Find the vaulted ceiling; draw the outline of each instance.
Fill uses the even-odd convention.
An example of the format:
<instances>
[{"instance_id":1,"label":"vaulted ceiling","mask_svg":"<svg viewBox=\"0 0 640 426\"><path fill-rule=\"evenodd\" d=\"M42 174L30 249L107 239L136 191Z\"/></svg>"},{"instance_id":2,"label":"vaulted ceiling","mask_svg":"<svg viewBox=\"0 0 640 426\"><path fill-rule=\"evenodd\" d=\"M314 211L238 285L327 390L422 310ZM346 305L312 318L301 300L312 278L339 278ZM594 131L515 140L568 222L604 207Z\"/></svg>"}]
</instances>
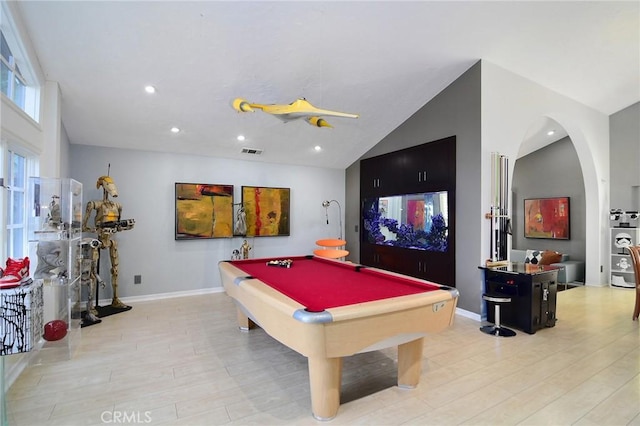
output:
<instances>
[{"instance_id":1,"label":"vaulted ceiling","mask_svg":"<svg viewBox=\"0 0 640 426\"><path fill-rule=\"evenodd\" d=\"M121 1L21 1L19 8L47 80L58 81L62 97L62 121L71 143L336 168L346 168L481 58L609 115L640 100L640 27L638 2L373 2L329 1L317 2ZM257 103L288 103L304 97L317 107L360 114L360 119L326 118L335 128L314 128L302 120L284 123L262 112L239 114L230 107L236 96ZM263 150L262 156L241 154L243 146ZM152 96L143 90L150 83L158 89ZM182 130L176 134L169 132L174 125ZM236 139L241 133L246 139L241 142Z\"/></svg>"}]
</instances>

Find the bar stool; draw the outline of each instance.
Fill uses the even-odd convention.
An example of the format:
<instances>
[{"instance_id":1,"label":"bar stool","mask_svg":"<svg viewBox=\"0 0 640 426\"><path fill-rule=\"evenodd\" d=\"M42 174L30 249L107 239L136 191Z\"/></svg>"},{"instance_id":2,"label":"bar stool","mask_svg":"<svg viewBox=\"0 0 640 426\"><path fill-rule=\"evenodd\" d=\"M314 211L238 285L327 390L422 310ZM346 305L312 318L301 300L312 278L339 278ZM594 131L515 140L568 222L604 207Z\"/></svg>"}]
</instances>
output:
<instances>
[{"instance_id":1,"label":"bar stool","mask_svg":"<svg viewBox=\"0 0 640 426\"><path fill-rule=\"evenodd\" d=\"M349 251L345 250L346 241L341 239L321 239L316 241L316 244L322 248L314 250L314 253L316 256L334 259L344 259L349 253Z\"/></svg>"},{"instance_id":2,"label":"bar stool","mask_svg":"<svg viewBox=\"0 0 640 426\"><path fill-rule=\"evenodd\" d=\"M488 325L480 327L480 331L484 333L489 334L500 337L511 337L516 335L516 332L510 329L501 326L500 317L500 303L510 303L512 298L505 296L501 295L497 295L483 294L483 300L494 303L494 325Z\"/></svg>"}]
</instances>

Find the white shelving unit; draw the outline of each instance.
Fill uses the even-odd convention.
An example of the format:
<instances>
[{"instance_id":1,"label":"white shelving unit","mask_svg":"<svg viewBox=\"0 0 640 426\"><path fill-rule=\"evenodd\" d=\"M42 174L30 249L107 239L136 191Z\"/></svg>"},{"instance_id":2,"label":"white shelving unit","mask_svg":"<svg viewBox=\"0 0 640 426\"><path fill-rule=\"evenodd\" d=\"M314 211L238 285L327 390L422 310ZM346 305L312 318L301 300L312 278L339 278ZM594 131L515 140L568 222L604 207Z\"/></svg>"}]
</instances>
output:
<instances>
[{"instance_id":1,"label":"white shelving unit","mask_svg":"<svg viewBox=\"0 0 640 426\"><path fill-rule=\"evenodd\" d=\"M635 288L635 279L633 267L629 252L625 247L627 245L636 245L640 244L640 228L614 227L610 229L610 284L612 287L629 288Z\"/></svg>"},{"instance_id":2,"label":"white shelving unit","mask_svg":"<svg viewBox=\"0 0 640 426\"><path fill-rule=\"evenodd\" d=\"M59 340L41 340L38 350L32 357L31 362L36 364L55 362L72 358L80 340L81 313L80 280L81 252L80 248L82 219L82 184L70 178L55 178L33 177L29 179L29 189L28 194L31 205L28 228L30 267L30 274L34 281L42 284L43 296L43 325L56 320L66 323L66 334Z\"/></svg>"}]
</instances>

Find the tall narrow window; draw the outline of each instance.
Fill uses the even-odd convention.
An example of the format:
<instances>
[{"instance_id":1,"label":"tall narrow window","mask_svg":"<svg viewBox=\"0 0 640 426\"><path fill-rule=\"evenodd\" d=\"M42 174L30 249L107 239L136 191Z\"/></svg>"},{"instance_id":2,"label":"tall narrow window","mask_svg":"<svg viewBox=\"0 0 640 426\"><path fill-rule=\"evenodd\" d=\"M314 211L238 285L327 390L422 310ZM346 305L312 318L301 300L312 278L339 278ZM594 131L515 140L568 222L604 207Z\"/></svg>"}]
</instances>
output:
<instances>
[{"instance_id":1,"label":"tall narrow window","mask_svg":"<svg viewBox=\"0 0 640 426\"><path fill-rule=\"evenodd\" d=\"M8 172L9 180L7 213L6 252L8 257L17 258L25 257L27 251L26 236L26 198L27 176L28 165L26 157L10 150L8 153Z\"/></svg>"}]
</instances>

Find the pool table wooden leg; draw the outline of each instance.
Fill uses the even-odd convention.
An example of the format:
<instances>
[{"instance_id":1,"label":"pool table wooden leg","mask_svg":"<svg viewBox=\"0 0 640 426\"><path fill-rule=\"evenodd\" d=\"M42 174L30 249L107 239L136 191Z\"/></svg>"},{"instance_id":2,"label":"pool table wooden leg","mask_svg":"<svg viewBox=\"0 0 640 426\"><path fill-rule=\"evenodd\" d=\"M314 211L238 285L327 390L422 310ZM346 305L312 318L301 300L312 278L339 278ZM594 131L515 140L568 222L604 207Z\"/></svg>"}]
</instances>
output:
<instances>
[{"instance_id":1,"label":"pool table wooden leg","mask_svg":"<svg viewBox=\"0 0 640 426\"><path fill-rule=\"evenodd\" d=\"M336 416L340 402L340 395L342 364L342 358L333 358L311 357L308 360L312 408L313 416L318 420L324 421L332 419Z\"/></svg>"},{"instance_id":2,"label":"pool table wooden leg","mask_svg":"<svg viewBox=\"0 0 640 426\"><path fill-rule=\"evenodd\" d=\"M417 386L419 382L421 373L423 346L424 342L424 338L421 338L398 346L398 386L405 388L413 388Z\"/></svg>"},{"instance_id":3,"label":"pool table wooden leg","mask_svg":"<svg viewBox=\"0 0 640 426\"><path fill-rule=\"evenodd\" d=\"M243 331L247 331L254 327L255 327L255 323L243 312L243 310L238 307L237 306L236 312L237 310L237 320L239 328Z\"/></svg>"}]
</instances>

